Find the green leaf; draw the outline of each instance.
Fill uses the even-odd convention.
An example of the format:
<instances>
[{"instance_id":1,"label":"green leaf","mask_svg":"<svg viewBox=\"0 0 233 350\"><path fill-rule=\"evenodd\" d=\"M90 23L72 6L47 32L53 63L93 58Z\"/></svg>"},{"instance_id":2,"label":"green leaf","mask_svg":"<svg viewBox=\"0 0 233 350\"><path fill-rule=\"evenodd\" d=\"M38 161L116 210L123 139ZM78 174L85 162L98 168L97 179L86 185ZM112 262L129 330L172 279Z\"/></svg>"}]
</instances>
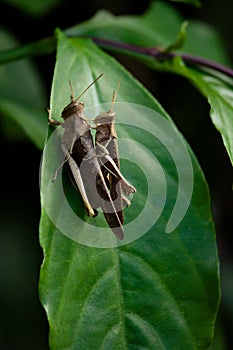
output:
<instances>
[{"instance_id":1,"label":"green leaf","mask_svg":"<svg viewBox=\"0 0 233 350\"><path fill-rule=\"evenodd\" d=\"M165 47L164 52L171 52L180 49L184 46L186 39L186 29L188 25L188 22L186 21L182 23L180 30L177 36L177 37L173 43L166 48Z\"/></svg>"},{"instance_id":2,"label":"green leaf","mask_svg":"<svg viewBox=\"0 0 233 350\"><path fill-rule=\"evenodd\" d=\"M190 80L190 81L207 99L210 105L210 115L213 123L222 136L223 142L233 165L233 125L232 121L233 109L233 80L224 76L223 74L217 74L212 70L200 71L190 68L185 65L180 57L177 57L159 66L155 61L149 60L144 62L153 68L175 73L183 76ZM209 72L213 75L207 73Z\"/></svg>"},{"instance_id":3,"label":"green leaf","mask_svg":"<svg viewBox=\"0 0 233 350\"><path fill-rule=\"evenodd\" d=\"M103 72L105 76L93 86L83 97L87 113L91 111L97 113L100 107L90 107L111 100L112 93L121 77L121 85L117 99L120 107L123 106L123 116L117 112L118 121L117 128L120 144L122 139L128 140L128 147L119 150L121 155L126 153L138 162L122 161L122 171L137 189L130 208L125 209L126 223L125 227L126 243L128 238L128 228L131 224L134 232L141 227L145 234L127 244L123 241L106 248L96 247L95 240L104 233L107 243L115 241L112 233L103 222L86 218L79 195L70 187L64 173L63 180L64 194L57 190L57 183L51 183L52 167L57 165L59 144L52 148L48 147L55 134L63 131L58 128L51 134L44 152L42 170L41 188L42 214L40 226L40 239L45 258L41 269L40 284L40 296L47 313L50 325L50 349L153 349L202 349L207 348L213 334L213 327L219 300L218 264L214 231L210 211L208 189L197 161L170 119L152 96L123 67L88 40L68 39L59 32L57 58L51 96L51 111L53 118L58 119L64 106L68 103L70 94L68 80L72 81L73 89L76 96L97 76ZM169 235L165 233L169 221L179 198L180 187L184 202L188 195L190 203L184 216ZM90 236L90 231L93 239L87 244L79 244L79 240ZM150 215L139 218L143 211L146 207ZM192 173L186 188L185 179L191 169ZM192 186L192 175L195 183L191 198L189 190ZM76 207L67 209L67 200ZM124 118L131 121L130 125L124 122ZM154 127L158 132L153 136ZM158 207L163 207L158 215ZM180 165L176 159L182 159ZM158 216L157 223L152 222ZM141 122L144 127L137 127ZM157 194L150 196L156 190ZM96 225L95 231L91 225ZM148 222L152 223L148 229ZM190 156L191 162L187 163ZM173 137L169 137L170 131Z\"/></svg>"},{"instance_id":4,"label":"green leaf","mask_svg":"<svg viewBox=\"0 0 233 350\"><path fill-rule=\"evenodd\" d=\"M190 80L207 99L211 107L210 114L212 121L217 129L220 133L222 137L224 144L230 158L232 165L233 163L233 125L232 121L233 111L233 80L231 85L227 84L222 80L215 77L211 75L200 72L193 69L187 69L182 63L180 66L183 75L190 79Z\"/></svg>"}]
</instances>

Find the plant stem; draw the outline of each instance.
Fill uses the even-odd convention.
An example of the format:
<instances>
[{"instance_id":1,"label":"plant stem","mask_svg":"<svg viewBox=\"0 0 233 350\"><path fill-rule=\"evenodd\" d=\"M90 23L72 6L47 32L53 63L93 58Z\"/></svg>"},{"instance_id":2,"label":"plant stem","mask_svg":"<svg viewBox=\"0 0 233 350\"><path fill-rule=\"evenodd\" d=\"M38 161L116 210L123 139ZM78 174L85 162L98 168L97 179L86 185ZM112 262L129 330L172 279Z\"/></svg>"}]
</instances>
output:
<instances>
[{"instance_id":1,"label":"plant stem","mask_svg":"<svg viewBox=\"0 0 233 350\"><path fill-rule=\"evenodd\" d=\"M233 71L232 69L212 61L199 57L188 54L182 53L175 53L167 52L155 47L147 48L126 43L117 42L109 40L93 37L90 38L97 44L106 48L110 48L127 51L132 52L139 54L156 58L158 60L166 60L171 59L175 57L181 57L183 61L189 65L195 66L199 65L204 67L209 68L233 78Z\"/></svg>"},{"instance_id":2,"label":"plant stem","mask_svg":"<svg viewBox=\"0 0 233 350\"><path fill-rule=\"evenodd\" d=\"M9 63L9 62L24 58L52 53L55 49L56 40L55 37L50 37L28 44L29 45L20 46L20 47L0 52L0 64Z\"/></svg>"}]
</instances>

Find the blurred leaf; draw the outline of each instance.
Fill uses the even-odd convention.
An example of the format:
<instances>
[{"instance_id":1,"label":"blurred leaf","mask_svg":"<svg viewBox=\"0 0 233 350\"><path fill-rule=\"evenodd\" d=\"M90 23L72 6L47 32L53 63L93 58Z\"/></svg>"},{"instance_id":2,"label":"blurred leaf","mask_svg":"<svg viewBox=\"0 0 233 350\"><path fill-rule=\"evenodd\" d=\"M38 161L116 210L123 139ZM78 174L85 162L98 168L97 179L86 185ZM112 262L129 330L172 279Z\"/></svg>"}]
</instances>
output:
<instances>
[{"instance_id":1,"label":"blurred leaf","mask_svg":"<svg viewBox=\"0 0 233 350\"><path fill-rule=\"evenodd\" d=\"M77 25L66 30L66 34L75 36L86 35L108 39L116 41L120 41L145 47L150 46L157 46L166 47L175 41L176 36L179 31L183 21L177 12L172 7L159 1L155 3L152 3L149 9L143 15L135 16L115 16L104 10L99 11L93 18L83 23Z\"/></svg>"},{"instance_id":2,"label":"blurred leaf","mask_svg":"<svg viewBox=\"0 0 233 350\"><path fill-rule=\"evenodd\" d=\"M165 234L165 228L176 200L180 176L178 166L158 139L146 131L146 126L155 124L155 120L146 113L127 114L127 107L132 108L131 102L150 108L160 113L161 118L174 132L174 151L178 146L177 140L183 139L171 121L153 97L117 62L99 49L90 41L82 39L67 39L60 33L58 39L58 50L51 97L51 109L53 118L58 118L63 108L69 101L68 82L71 78L75 93L79 93L98 75L103 71L104 77L83 96L87 107L111 100L111 96L120 77L122 82L117 101L127 101L124 118L131 118L131 128L117 123L118 138L134 139L138 146L128 150L134 157L141 154L143 164L153 168L153 159L157 159L164 173L154 173L154 184L160 188L162 184L162 177L165 176L167 188L166 205L160 218L142 237L127 245L105 249L82 245L68 238L55 225L68 229L74 226L74 231L69 232L70 236L77 239L90 235L91 223L84 215L81 221L73 212L73 221L63 214L64 201L51 182L52 164L56 165L56 154L46 149L43 158L41 187L42 213L40 228L40 239L45 258L41 271L40 284L40 296L47 313L50 325L50 349L131 349L135 348L148 349L206 349L213 334L213 327L219 300L218 264L214 231L210 211L208 190L199 166L193 154L189 150L193 165L194 187L191 202L183 220L170 235ZM126 219L134 222L134 213L141 212L142 208L147 202L147 183L143 180L141 171L136 165L133 172L130 164L123 163L122 171L137 188L131 207L125 209ZM76 204L76 214L83 213L82 203L78 194L73 192L73 199ZM153 218L162 199L159 195L154 197L158 205L149 207ZM57 221L51 222L45 210L52 211ZM145 130L134 127L140 119L145 126ZM113 240L113 233L105 227L107 231L106 240ZM147 228L147 221L142 218L139 224ZM183 171L188 171L183 163ZM142 153L146 149L151 153ZM125 227L127 240L127 225ZM96 222L92 219L92 225Z\"/></svg>"},{"instance_id":3,"label":"blurred leaf","mask_svg":"<svg viewBox=\"0 0 233 350\"><path fill-rule=\"evenodd\" d=\"M48 126L47 117L47 113L39 110L35 108L26 106L10 100L0 98L0 115L4 115L4 118L10 118L15 121L15 123L19 125L28 137L35 145L37 147L42 150L43 148L47 133L47 124ZM13 125L10 126L13 127Z\"/></svg>"},{"instance_id":4,"label":"blurred leaf","mask_svg":"<svg viewBox=\"0 0 233 350\"><path fill-rule=\"evenodd\" d=\"M50 11L53 8L58 5L61 1L62 0L34 0L30 1L26 0L2 0L9 4L18 8L22 11L27 13L31 15L43 15Z\"/></svg>"},{"instance_id":5,"label":"blurred leaf","mask_svg":"<svg viewBox=\"0 0 233 350\"><path fill-rule=\"evenodd\" d=\"M189 4L195 6L199 7L200 5L201 7L201 4L199 0L168 0L170 1L177 2L181 2Z\"/></svg>"},{"instance_id":6,"label":"blurred leaf","mask_svg":"<svg viewBox=\"0 0 233 350\"><path fill-rule=\"evenodd\" d=\"M6 133L9 129L7 124L9 117L20 126L38 147L42 148L47 130L46 111L47 103L43 84L37 71L30 60L21 60L23 61L13 62L0 66L0 109L1 125ZM4 30L0 30L0 45L2 49L9 49L18 45L15 39ZM12 122L9 126L12 127ZM7 135L12 135L12 132Z\"/></svg>"},{"instance_id":7,"label":"blurred leaf","mask_svg":"<svg viewBox=\"0 0 233 350\"><path fill-rule=\"evenodd\" d=\"M30 60L25 59L17 62L13 62L0 66L0 96L5 98L10 98L17 102L30 105L36 107L46 106L46 95L44 91L44 87L40 76L35 67ZM0 32L0 46L2 51L18 46L19 44L8 32L2 29ZM22 86L22 81L23 83L23 89Z\"/></svg>"},{"instance_id":8,"label":"blurred leaf","mask_svg":"<svg viewBox=\"0 0 233 350\"><path fill-rule=\"evenodd\" d=\"M186 39L184 47L182 48L182 52L188 53L208 59L215 62L228 66L230 66L230 61L228 56L226 50L224 43L219 33L211 26L206 23L200 21L192 20L189 24L186 29Z\"/></svg>"},{"instance_id":9,"label":"blurred leaf","mask_svg":"<svg viewBox=\"0 0 233 350\"><path fill-rule=\"evenodd\" d=\"M170 5L159 1L150 3L152 4L143 15L137 16L115 16L106 11L100 11L91 19L83 23L77 25L66 30L66 34L75 36L86 35L96 37L138 45L144 47L152 47L157 46L163 48L173 44L184 22L183 17ZM205 23L190 20L186 29L187 33L183 52L194 54L224 64L229 64L225 48L219 34L209 25Z\"/></svg>"}]
</instances>

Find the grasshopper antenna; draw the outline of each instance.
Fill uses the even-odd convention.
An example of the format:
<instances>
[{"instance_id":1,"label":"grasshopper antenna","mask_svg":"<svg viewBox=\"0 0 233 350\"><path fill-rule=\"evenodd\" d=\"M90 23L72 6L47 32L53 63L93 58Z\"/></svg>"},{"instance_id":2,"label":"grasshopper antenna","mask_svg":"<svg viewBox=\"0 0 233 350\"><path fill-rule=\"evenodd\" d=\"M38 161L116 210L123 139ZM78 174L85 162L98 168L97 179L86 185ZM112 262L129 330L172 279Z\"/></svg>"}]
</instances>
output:
<instances>
[{"instance_id":1,"label":"grasshopper antenna","mask_svg":"<svg viewBox=\"0 0 233 350\"><path fill-rule=\"evenodd\" d=\"M78 101L83 94L94 84L95 84L97 80L101 78L103 75L103 73L101 74L88 86L84 90L78 97L75 101Z\"/></svg>"},{"instance_id":2,"label":"grasshopper antenna","mask_svg":"<svg viewBox=\"0 0 233 350\"><path fill-rule=\"evenodd\" d=\"M117 97L121 82L121 78L118 83L117 87L115 91L113 91L112 100L111 106L109 112L112 112L112 110L116 100L116 96Z\"/></svg>"},{"instance_id":3,"label":"grasshopper antenna","mask_svg":"<svg viewBox=\"0 0 233 350\"><path fill-rule=\"evenodd\" d=\"M74 97L74 94L71 81L69 79L69 84L71 92L71 97L73 103L75 99Z\"/></svg>"}]
</instances>

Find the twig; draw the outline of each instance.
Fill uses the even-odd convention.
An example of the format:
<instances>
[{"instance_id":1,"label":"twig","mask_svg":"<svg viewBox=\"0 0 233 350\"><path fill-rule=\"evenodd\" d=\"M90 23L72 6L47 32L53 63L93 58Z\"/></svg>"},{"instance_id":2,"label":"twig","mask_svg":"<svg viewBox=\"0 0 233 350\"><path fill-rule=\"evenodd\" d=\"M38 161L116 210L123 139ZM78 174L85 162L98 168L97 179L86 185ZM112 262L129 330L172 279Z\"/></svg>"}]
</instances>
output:
<instances>
[{"instance_id":1,"label":"twig","mask_svg":"<svg viewBox=\"0 0 233 350\"><path fill-rule=\"evenodd\" d=\"M94 37L90 38L97 44L104 47L124 50L147 56L153 57L158 60L166 60L171 59L175 57L181 57L184 62L190 65L195 66L200 65L209 68L233 78L233 71L232 69L212 61L199 57L188 54L182 53L178 53L164 52L160 49L155 47L149 48L118 42L113 41Z\"/></svg>"}]
</instances>

